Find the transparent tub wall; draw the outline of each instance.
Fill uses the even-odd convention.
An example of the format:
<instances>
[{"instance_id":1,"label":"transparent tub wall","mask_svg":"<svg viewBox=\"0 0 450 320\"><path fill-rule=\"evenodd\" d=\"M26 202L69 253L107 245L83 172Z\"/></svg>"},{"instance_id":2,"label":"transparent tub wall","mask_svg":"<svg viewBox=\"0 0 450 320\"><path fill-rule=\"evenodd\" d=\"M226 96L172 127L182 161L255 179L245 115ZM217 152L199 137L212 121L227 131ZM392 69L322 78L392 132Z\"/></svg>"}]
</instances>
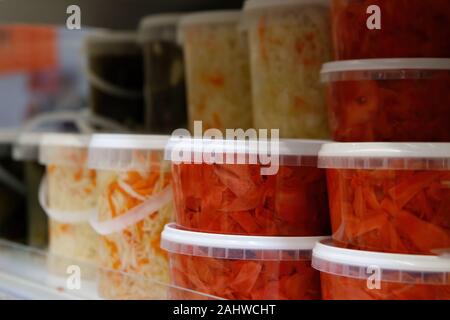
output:
<instances>
[{"instance_id":1,"label":"transparent tub wall","mask_svg":"<svg viewBox=\"0 0 450 320\"><path fill-rule=\"evenodd\" d=\"M83 299L92 300L103 299L98 293L98 281L103 275L107 274L123 281L138 281L145 284L149 290L147 299L160 300L169 300L175 296L181 296L180 292L189 292L189 298L197 300L215 300L220 298L207 295L190 290L154 281L152 279L144 278L111 270L99 269L94 265L49 254L46 252L0 239L0 299L41 299L76 300ZM70 266L66 276L55 275L48 271L48 260L60 259L61 263ZM91 274L96 274L96 278L90 278Z\"/></svg>"}]
</instances>

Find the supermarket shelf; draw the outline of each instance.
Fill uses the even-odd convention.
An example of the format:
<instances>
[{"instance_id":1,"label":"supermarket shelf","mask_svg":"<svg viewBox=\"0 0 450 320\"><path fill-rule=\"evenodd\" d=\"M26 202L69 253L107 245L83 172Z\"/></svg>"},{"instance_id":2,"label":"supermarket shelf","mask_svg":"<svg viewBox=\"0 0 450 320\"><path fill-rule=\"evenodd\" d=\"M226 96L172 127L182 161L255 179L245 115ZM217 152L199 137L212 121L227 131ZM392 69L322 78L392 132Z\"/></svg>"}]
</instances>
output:
<instances>
[{"instance_id":1,"label":"supermarket shelf","mask_svg":"<svg viewBox=\"0 0 450 320\"><path fill-rule=\"evenodd\" d=\"M168 0L160 1L138 0L42 0L38 1L32 0L0 0L0 23L33 23L56 24L60 25L65 24L66 14L66 8L70 5L76 4L80 6L81 10L81 14L82 24L86 26L122 29L134 29L137 25L141 17L149 14L163 12L206 10L230 8L240 8L244 0Z\"/></svg>"},{"instance_id":2,"label":"supermarket shelf","mask_svg":"<svg viewBox=\"0 0 450 320\"><path fill-rule=\"evenodd\" d=\"M72 290L70 291L66 289L66 278L49 273L47 263L48 255L44 252L2 240L0 240L0 297L19 299L38 300L47 300L45 299L58 300L98 299L95 282L83 280L82 285L80 290Z\"/></svg>"},{"instance_id":3,"label":"supermarket shelf","mask_svg":"<svg viewBox=\"0 0 450 320\"><path fill-rule=\"evenodd\" d=\"M215 300L220 298L174 286L157 282L150 279L111 270L98 269L95 265L83 263L65 258L51 255L46 252L0 239L0 299L51 300L97 300L102 299L97 292L98 285L97 280L100 274L108 274L124 282L138 282L147 288L151 288L151 292L145 292L146 299L170 299L172 293L174 297L186 296L190 299L202 299ZM81 276L80 289L70 289L67 285L69 276L58 275L50 266L59 265L78 265L84 276Z\"/></svg>"}]
</instances>

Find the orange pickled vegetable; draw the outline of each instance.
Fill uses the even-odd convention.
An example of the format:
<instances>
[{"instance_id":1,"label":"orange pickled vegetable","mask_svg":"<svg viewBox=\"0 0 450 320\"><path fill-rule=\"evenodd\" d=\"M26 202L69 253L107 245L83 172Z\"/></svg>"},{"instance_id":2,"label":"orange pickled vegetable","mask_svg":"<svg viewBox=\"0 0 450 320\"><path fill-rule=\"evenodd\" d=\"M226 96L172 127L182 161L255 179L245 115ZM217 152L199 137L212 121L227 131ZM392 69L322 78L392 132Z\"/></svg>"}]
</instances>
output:
<instances>
[{"instance_id":1,"label":"orange pickled vegetable","mask_svg":"<svg viewBox=\"0 0 450 320\"><path fill-rule=\"evenodd\" d=\"M333 234L333 239L340 244L359 249L386 252L431 254L436 250L450 248L450 187L447 183L450 179L450 171L390 170L349 170L327 169L331 220Z\"/></svg>"},{"instance_id":2,"label":"orange pickled vegetable","mask_svg":"<svg viewBox=\"0 0 450 320\"><path fill-rule=\"evenodd\" d=\"M319 272L311 268L311 261L263 261L220 259L175 254L170 254L172 279L175 285L226 299L241 300L308 300L321 298L320 289ZM171 298L178 299L190 299L192 294L187 291L173 291Z\"/></svg>"},{"instance_id":3,"label":"orange pickled vegetable","mask_svg":"<svg viewBox=\"0 0 450 320\"><path fill-rule=\"evenodd\" d=\"M405 283L381 281L380 285L380 289L370 289L368 288L366 279L359 279L341 276L325 273L321 273L322 296L324 300L450 300L450 285L428 284Z\"/></svg>"},{"instance_id":4,"label":"orange pickled vegetable","mask_svg":"<svg viewBox=\"0 0 450 320\"><path fill-rule=\"evenodd\" d=\"M365 142L378 141L385 142L394 141L445 142L450 141L450 91L450 71L436 71L425 79L378 80L340 81L328 83L327 94L330 126L334 140L345 142Z\"/></svg>"},{"instance_id":5,"label":"orange pickled vegetable","mask_svg":"<svg viewBox=\"0 0 450 320\"><path fill-rule=\"evenodd\" d=\"M281 166L278 173L272 176L261 176L259 165L219 165L197 164L173 165L172 169L174 184L174 197L176 209L177 223L186 228L199 231L238 234L285 236L316 236L329 234L329 220L325 174L323 170L312 167L288 166Z\"/></svg>"},{"instance_id":6,"label":"orange pickled vegetable","mask_svg":"<svg viewBox=\"0 0 450 320\"><path fill-rule=\"evenodd\" d=\"M450 5L449 0L432 0L428 1L420 0L332 0L332 32L334 48L334 56L336 60L379 58L432 57L450 57ZM381 11L381 30L368 30L367 25L368 16L367 9L372 5L377 5Z\"/></svg>"}]
</instances>

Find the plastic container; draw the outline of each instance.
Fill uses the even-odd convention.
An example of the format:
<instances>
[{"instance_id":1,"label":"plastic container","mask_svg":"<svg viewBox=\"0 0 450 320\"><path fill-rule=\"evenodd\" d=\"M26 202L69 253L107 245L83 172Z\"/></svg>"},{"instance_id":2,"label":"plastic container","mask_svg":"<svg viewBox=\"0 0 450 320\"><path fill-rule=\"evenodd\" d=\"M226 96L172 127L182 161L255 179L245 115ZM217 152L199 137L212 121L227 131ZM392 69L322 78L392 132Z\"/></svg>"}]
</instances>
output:
<instances>
[{"instance_id":1,"label":"plastic container","mask_svg":"<svg viewBox=\"0 0 450 320\"><path fill-rule=\"evenodd\" d=\"M324 145L319 154L319 167L327 168L328 188L333 239L340 245L365 250L397 253L420 254L432 254L450 248L450 143L336 143Z\"/></svg>"},{"instance_id":2,"label":"plastic container","mask_svg":"<svg viewBox=\"0 0 450 320\"><path fill-rule=\"evenodd\" d=\"M450 57L450 44L448 40L450 36L450 3L446 0L435 0L431 1L413 0L406 1L402 0L391 0L387 1L379 0L332 0L332 21L334 56L336 60L378 58L431 57ZM374 13L368 14L368 10L374 5L378 6L381 23L380 29L368 29L368 22L373 23L371 17Z\"/></svg>"},{"instance_id":3,"label":"plastic container","mask_svg":"<svg viewBox=\"0 0 450 320\"><path fill-rule=\"evenodd\" d=\"M90 106L94 114L117 121L130 129L142 130L144 127L144 112L145 106L143 92L144 81L143 68L143 57L141 48L138 42L138 37L137 33L133 33L113 31L97 31L88 35L85 45L88 62L87 76L90 84Z\"/></svg>"},{"instance_id":4,"label":"plastic container","mask_svg":"<svg viewBox=\"0 0 450 320\"><path fill-rule=\"evenodd\" d=\"M320 139L329 137L325 99L322 85L320 81L320 69L323 63L331 60L331 43L329 19L329 9L327 0L247 0L244 9L246 18L245 25L249 35L253 98L253 108L254 126L261 129L272 128L280 130L280 137L287 138Z\"/></svg>"},{"instance_id":5,"label":"plastic container","mask_svg":"<svg viewBox=\"0 0 450 320\"><path fill-rule=\"evenodd\" d=\"M317 241L324 237L261 237L226 235L193 232L180 229L171 224L165 227L162 237L161 247L169 252L172 283L177 286L227 299L244 300L295 300L320 299L320 288L319 275L311 266L311 251ZM189 292L177 292L170 298L179 299L189 299Z\"/></svg>"},{"instance_id":6,"label":"plastic container","mask_svg":"<svg viewBox=\"0 0 450 320\"><path fill-rule=\"evenodd\" d=\"M48 243L48 220L45 212L40 205L38 198L40 184L45 173L45 167L38 163L40 142L42 138L42 134L38 133L23 133L18 136L13 148L13 159L22 163L23 165L24 178L26 190L26 216L27 238L27 243L31 246L41 248L46 248Z\"/></svg>"},{"instance_id":7,"label":"plastic container","mask_svg":"<svg viewBox=\"0 0 450 320\"><path fill-rule=\"evenodd\" d=\"M168 136L120 135L99 134L93 136L89 151L89 167L102 173L109 178L104 181L99 201L97 214L91 218L90 223L101 236L100 247L100 264L102 268L124 273L134 274L140 276L136 278L131 277L123 278L106 272L101 278L99 285L99 290L102 297L114 299L152 299L155 295L162 296L166 292L156 292L160 287L149 286L139 280L141 276L162 283L169 283L169 269L167 255L159 248L160 236L165 224L172 220L172 198L170 164L163 161L163 152Z\"/></svg>"},{"instance_id":8,"label":"plastic container","mask_svg":"<svg viewBox=\"0 0 450 320\"><path fill-rule=\"evenodd\" d=\"M382 253L346 249L335 246L325 240L316 244L313 253L313 267L321 272L322 299L327 300L450 300L450 261L447 257Z\"/></svg>"},{"instance_id":9,"label":"plastic container","mask_svg":"<svg viewBox=\"0 0 450 320\"><path fill-rule=\"evenodd\" d=\"M185 228L195 231L231 234L276 236L320 236L329 234L329 215L328 210L325 171L317 168L317 154L323 142L303 140L286 140L274 141L278 149L270 149L275 146L261 142L258 149L243 141L230 140L186 139L172 138L166 149L166 159L172 160L173 186L174 198L176 209L176 222ZM272 151L272 158L264 159L265 149ZM223 158L210 156L212 151L223 153ZM179 153L194 156L183 159L176 158Z\"/></svg>"},{"instance_id":10,"label":"plastic container","mask_svg":"<svg viewBox=\"0 0 450 320\"><path fill-rule=\"evenodd\" d=\"M241 16L240 11L210 11L185 15L180 21L179 28L179 40L183 43L186 69L188 97L188 127L193 130L193 121L202 121L204 129L214 128L222 130L229 128L239 128L246 129L252 127L252 113L249 62L247 45L244 34L238 30Z\"/></svg>"},{"instance_id":11,"label":"plastic container","mask_svg":"<svg viewBox=\"0 0 450 320\"><path fill-rule=\"evenodd\" d=\"M40 143L39 162L46 166L46 174L41 183L39 194L39 202L49 217L49 252L55 256L61 256L87 263L96 264L98 260L98 236L90 226L88 220L95 210L100 191L101 178L96 171L87 169L87 153L90 136L74 134L44 134ZM63 260L54 259L49 262L50 267L54 272L66 275L67 265L58 262Z\"/></svg>"},{"instance_id":12,"label":"plastic container","mask_svg":"<svg viewBox=\"0 0 450 320\"><path fill-rule=\"evenodd\" d=\"M24 243L26 240L26 235L25 196L26 190L23 179L22 165L16 162L11 159L11 150L17 137L17 132L8 130L0 130L0 219L0 238Z\"/></svg>"},{"instance_id":13,"label":"plastic container","mask_svg":"<svg viewBox=\"0 0 450 320\"><path fill-rule=\"evenodd\" d=\"M162 133L169 134L177 128L186 127L187 123L186 97L185 88L183 53L176 36L177 24L180 18L180 14L159 14L146 17L141 21L139 35L140 41L143 48L145 73L145 84L144 88L146 107L145 118L147 131L153 133Z\"/></svg>"},{"instance_id":14,"label":"plastic container","mask_svg":"<svg viewBox=\"0 0 450 320\"><path fill-rule=\"evenodd\" d=\"M334 140L345 142L408 142L412 141L423 142L450 142L450 90L450 59L422 59L383 59L344 61L328 63L323 66L322 73L322 80L327 83L327 92L330 126Z\"/></svg>"}]
</instances>

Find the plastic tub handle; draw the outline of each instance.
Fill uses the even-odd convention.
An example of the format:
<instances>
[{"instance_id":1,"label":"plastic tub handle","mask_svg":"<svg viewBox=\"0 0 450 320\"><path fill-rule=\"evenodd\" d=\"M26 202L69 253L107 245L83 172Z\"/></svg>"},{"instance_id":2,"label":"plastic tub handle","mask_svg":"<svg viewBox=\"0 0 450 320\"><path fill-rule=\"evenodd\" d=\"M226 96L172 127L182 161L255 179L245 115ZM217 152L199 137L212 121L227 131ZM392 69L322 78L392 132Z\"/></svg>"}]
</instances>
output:
<instances>
[{"instance_id":1,"label":"plastic tub handle","mask_svg":"<svg viewBox=\"0 0 450 320\"><path fill-rule=\"evenodd\" d=\"M137 223L145 218L152 213L157 211L167 204L172 201L172 190L170 185L158 193L148 198L138 206L136 206L127 212L115 218L102 222L98 221L98 212L95 213L88 219L93 229L100 235L108 235L122 230Z\"/></svg>"},{"instance_id":2,"label":"plastic tub handle","mask_svg":"<svg viewBox=\"0 0 450 320\"><path fill-rule=\"evenodd\" d=\"M88 222L90 217L97 211L96 208L80 211L70 211L56 210L49 208L47 203L48 195L47 193L48 189L47 175L44 175L39 186L38 199L41 206L47 215L52 219L58 222L65 223L75 224Z\"/></svg>"}]
</instances>

